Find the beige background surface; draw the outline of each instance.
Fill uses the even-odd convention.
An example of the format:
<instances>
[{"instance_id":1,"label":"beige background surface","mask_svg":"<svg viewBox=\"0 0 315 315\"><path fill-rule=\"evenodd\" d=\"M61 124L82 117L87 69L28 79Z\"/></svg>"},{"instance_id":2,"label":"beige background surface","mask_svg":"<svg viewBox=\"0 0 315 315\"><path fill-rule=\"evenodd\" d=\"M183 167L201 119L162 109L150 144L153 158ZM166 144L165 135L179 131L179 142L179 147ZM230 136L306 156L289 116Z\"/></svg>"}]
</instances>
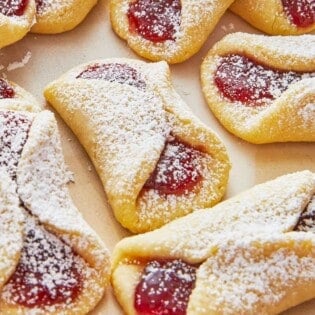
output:
<instances>
[{"instance_id":1,"label":"beige background surface","mask_svg":"<svg viewBox=\"0 0 315 315\"><path fill-rule=\"evenodd\" d=\"M199 79L199 68L203 58L214 43L228 33L238 31L260 33L232 13L227 12L222 19L200 52L192 58L181 64L171 66L173 81L176 89L198 117L218 133L226 145L233 165L230 175L230 180L225 198L232 196L256 184L286 173L306 169L315 170L315 143L295 143L260 145L249 144L235 137L227 132L214 117L208 108L202 94ZM0 51L0 65L1 73L17 83L35 95L41 103L45 103L42 92L45 85L75 65L98 58L119 57L139 58L115 35L110 26L107 1L101 0L82 24L72 31L57 35L45 35L29 34L22 40ZM102 238L111 250L120 239L130 234L116 222L108 205L101 184L89 159L72 133L58 117L66 161L75 176L75 183L69 185L75 203L86 219ZM123 314L116 302L109 287L102 303L90 314L97 315L105 314L112 315ZM285 313L287 315L294 315L301 314L308 315L315 314L315 299Z\"/></svg>"}]
</instances>

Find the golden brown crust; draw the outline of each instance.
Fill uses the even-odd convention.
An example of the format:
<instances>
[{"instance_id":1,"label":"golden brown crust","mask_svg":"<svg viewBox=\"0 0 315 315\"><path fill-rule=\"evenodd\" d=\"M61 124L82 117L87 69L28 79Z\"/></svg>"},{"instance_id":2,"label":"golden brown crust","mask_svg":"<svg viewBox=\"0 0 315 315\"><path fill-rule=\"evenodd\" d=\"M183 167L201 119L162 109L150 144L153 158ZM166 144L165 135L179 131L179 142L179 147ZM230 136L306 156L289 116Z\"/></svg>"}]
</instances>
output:
<instances>
[{"instance_id":1,"label":"golden brown crust","mask_svg":"<svg viewBox=\"0 0 315 315\"><path fill-rule=\"evenodd\" d=\"M56 109L78 137L91 158L101 178L110 203L119 222L126 227L135 232L141 232L154 229L197 208L214 204L219 201L224 193L227 182L229 167L228 158L224 146L215 134L192 115L186 104L182 101L171 85L169 71L166 63L149 64L139 61L124 59L109 59L96 61L75 68L48 86L45 90L45 97ZM173 195L161 196L151 189L142 193L142 188L154 170L167 140L171 134L194 147L202 148L203 154L201 160L204 175L204 179L194 191L180 196ZM127 84L95 79L78 79L77 76L89 66L97 64L110 64L113 63L132 67L143 78L147 85L145 91ZM82 129L82 124L86 126Z\"/></svg>"},{"instance_id":2,"label":"golden brown crust","mask_svg":"<svg viewBox=\"0 0 315 315\"><path fill-rule=\"evenodd\" d=\"M261 64L272 68L286 71L315 72L315 57L313 48L315 40L314 35L302 35L298 37L271 37L241 33L235 33L225 37L214 46L208 53L201 66L201 80L203 91L209 106L214 114L228 131L245 140L254 143L263 143L293 141L315 141L315 129L313 104L315 99L315 78L306 78L296 83L289 85L288 89L266 106L246 106L238 102L230 101L222 96L214 81L214 74L221 57L231 54L245 56L250 58Z\"/></svg>"},{"instance_id":3,"label":"golden brown crust","mask_svg":"<svg viewBox=\"0 0 315 315\"><path fill-rule=\"evenodd\" d=\"M283 6L281 0L267 0L263 1L251 0L237 0L228 8L233 12L237 14L244 19L249 23L255 27L269 34L274 35L297 35L307 33L315 30L315 23L307 27L298 27L289 21L290 20L283 10Z\"/></svg>"},{"instance_id":4,"label":"golden brown crust","mask_svg":"<svg viewBox=\"0 0 315 315\"><path fill-rule=\"evenodd\" d=\"M174 41L170 40L160 43L154 43L141 37L135 33L129 32L129 25L127 15L128 6L133 0L111 0L110 5L110 12L112 27L119 37L127 41L128 45L139 55L145 58L155 61L165 60L169 63L179 63L184 61L199 51L199 50L215 27L221 17L234 0L226 0L222 1L216 0L204 0L200 1L184 0L181 1L182 8L180 29L178 30Z\"/></svg>"},{"instance_id":5,"label":"golden brown crust","mask_svg":"<svg viewBox=\"0 0 315 315\"><path fill-rule=\"evenodd\" d=\"M189 300L187 314L235 314L235 310L240 314L275 314L314 297L314 291L310 291L314 286L315 244L314 234L310 232L293 232L301 214L314 197L315 191L315 174L308 171L304 171L283 176L255 187L210 209L201 210L174 221L155 231L127 238L119 242L114 249L112 263L112 283L116 297L127 315L136 315L134 307L134 293L146 261L179 259L198 266L196 283ZM296 290L291 289L295 286Z\"/></svg>"},{"instance_id":6,"label":"golden brown crust","mask_svg":"<svg viewBox=\"0 0 315 315\"><path fill-rule=\"evenodd\" d=\"M46 1L43 1L47 3L41 8L39 8L36 14L36 24L32 25L31 31L32 33L53 34L60 33L71 30L83 21L92 8L97 4L97 0L65 0L61 1L50 0Z\"/></svg>"}]
</instances>

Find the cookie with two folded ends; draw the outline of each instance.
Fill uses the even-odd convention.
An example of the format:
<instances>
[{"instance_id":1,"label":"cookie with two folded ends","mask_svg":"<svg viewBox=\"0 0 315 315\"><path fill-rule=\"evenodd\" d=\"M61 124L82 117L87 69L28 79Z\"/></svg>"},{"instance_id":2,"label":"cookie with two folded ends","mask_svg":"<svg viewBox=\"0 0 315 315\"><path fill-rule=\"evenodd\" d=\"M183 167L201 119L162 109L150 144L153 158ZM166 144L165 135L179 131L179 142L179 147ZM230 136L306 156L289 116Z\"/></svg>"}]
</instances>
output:
<instances>
[{"instance_id":1,"label":"cookie with two folded ends","mask_svg":"<svg viewBox=\"0 0 315 315\"><path fill-rule=\"evenodd\" d=\"M4 315L9 314L86 314L93 309L102 297L109 280L109 253L100 239L84 220L72 201L66 185L69 179L63 158L57 124L52 113L48 111L34 113L26 111L17 111L15 102L12 110L0 103L0 210L1 242L0 251L1 255L0 278L0 313ZM24 109L29 108L29 99L25 99L25 104ZM20 95L20 104L24 100ZM2 97L1 103L7 99ZM14 84L13 90L18 90Z\"/></svg>"},{"instance_id":2,"label":"cookie with two folded ends","mask_svg":"<svg viewBox=\"0 0 315 315\"><path fill-rule=\"evenodd\" d=\"M244 19L253 26L271 35L294 35L303 34L315 30L315 2L311 0L236 0L230 7L229 9Z\"/></svg>"},{"instance_id":3,"label":"cookie with two folded ends","mask_svg":"<svg viewBox=\"0 0 315 315\"><path fill-rule=\"evenodd\" d=\"M315 95L315 35L287 36L269 36L240 33L235 33L226 36L209 51L201 66L201 80L203 92L210 108L216 117L228 131L245 140L254 143L263 143L296 141L315 142L315 115L314 111Z\"/></svg>"},{"instance_id":4,"label":"cookie with two folded ends","mask_svg":"<svg viewBox=\"0 0 315 315\"><path fill-rule=\"evenodd\" d=\"M0 48L4 47L13 43L23 38L29 31L31 27L35 21L35 15L36 9L35 4L35 0L31 0L27 1L26 0L22 1L15 1L13 4L12 1L0 1Z\"/></svg>"},{"instance_id":5,"label":"cookie with two folded ends","mask_svg":"<svg viewBox=\"0 0 315 315\"><path fill-rule=\"evenodd\" d=\"M114 249L112 263L112 283L115 294L125 313L129 315L142 314L187 314L191 315L210 314L276 314L315 297L315 174L308 170L282 176L257 186L217 205L210 209L200 210L172 222L157 230L121 240Z\"/></svg>"},{"instance_id":6,"label":"cookie with two folded ends","mask_svg":"<svg viewBox=\"0 0 315 315\"><path fill-rule=\"evenodd\" d=\"M55 0L36 0L36 23L31 27L31 32L35 33L50 34L62 33L63 32L68 31L74 28L84 20L86 16L90 11L96 4L98 0L61 0L63 1Z\"/></svg>"},{"instance_id":7,"label":"cookie with two folded ends","mask_svg":"<svg viewBox=\"0 0 315 315\"><path fill-rule=\"evenodd\" d=\"M151 64L131 59L105 59L91 62L77 67L71 70L45 88L45 97L61 116L77 136L89 155L101 179L110 204L118 221L125 227L134 232L142 232L154 229L197 208L202 208L217 203L223 196L227 183L230 164L225 147L215 133L197 119L175 91L171 84L169 69L165 62Z\"/></svg>"},{"instance_id":8,"label":"cookie with two folded ends","mask_svg":"<svg viewBox=\"0 0 315 315\"><path fill-rule=\"evenodd\" d=\"M110 15L112 27L119 37L126 40L131 49L141 56L154 61L166 60L169 63L177 63L182 62L198 52L224 13L234 0L171 0L166 1L144 0L110 0Z\"/></svg>"}]
</instances>

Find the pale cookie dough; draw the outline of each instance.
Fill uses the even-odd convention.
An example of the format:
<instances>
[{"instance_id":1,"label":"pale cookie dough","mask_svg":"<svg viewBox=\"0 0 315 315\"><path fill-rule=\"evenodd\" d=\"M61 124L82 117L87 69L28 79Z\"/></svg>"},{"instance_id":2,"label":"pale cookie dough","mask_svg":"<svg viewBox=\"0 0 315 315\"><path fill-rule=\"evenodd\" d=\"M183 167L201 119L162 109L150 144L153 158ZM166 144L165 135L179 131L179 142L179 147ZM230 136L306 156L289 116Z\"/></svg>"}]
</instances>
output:
<instances>
[{"instance_id":1,"label":"pale cookie dough","mask_svg":"<svg viewBox=\"0 0 315 315\"><path fill-rule=\"evenodd\" d=\"M253 26L271 35L295 35L307 33L315 30L315 4L313 0L288 0L284 1L278 0L236 0L230 7L229 9L244 19ZM283 6L283 2L287 2L293 6L295 11L294 18L290 11ZM301 26L299 26L294 23L295 19L303 21ZM304 12L305 8L309 9ZM299 18L296 17L298 14Z\"/></svg>"},{"instance_id":2,"label":"pale cookie dough","mask_svg":"<svg viewBox=\"0 0 315 315\"><path fill-rule=\"evenodd\" d=\"M13 43L23 38L29 31L31 27L35 21L35 10L36 12L35 4L35 0L29 0L26 5L26 7L22 11L20 15L19 10L12 9L13 4L8 4L7 1L1 1L3 2L0 6L0 48L4 47ZM18 5L20 1L17 1Z\"/></svg>"},{"instance_id":3,"label":"pale cookie dough","mask_svg":"<svg viewBox=\"0 0 315 315\"><path fill-rule=\"evenodd\" d=\"M31 32L36 33L49 34L53 34L60 33L71 30L83 21L92 8L97 4L97 0L36 0L36 5L37 9L36 16L36 22L31 29Z\"/></svg>"},{"instance_id":4,"label":"pale cookie dough","mask_svg":"<svg viewBox=\"0 0 315 315\"><path fill-rule=\"evenodd\" d=\"M125 313L129 315L138 314L134 305L143 304L149 299L152 310L155 305L174 305L177 309L176 313L192 315L208 314L266 314L270 315L278 313L314 297L315 273L315 238L314 234L315 220L315 174L307 171L282 176L254 187L209 209L201 210L174 221L155 231L123 239L114 248L112 263L112 282L115 294ZM166 263L182 266L177 273L170 266L165 272L165 278L160 266ZM190 289L191 293L184 302L183 298L187 293L187 285L190 281L192 285ZM186 285L186 289L182 290L181 285Z\"/></svg>"},{"instance_id":5,"label":"pale cookie dough","mask_svg":"<svg viewBox=\"0 0 315 315\"><path fill-rule=\"evenodd\" d=\"M148 13L144 9L142 15L148 14L147 20L144 23L144 27L155 33L156 38L162 32L170 28L173 29L173 37L163 41L155 42L140 35L136 30L132 29L128 20L128 12L133 0L110 0L110 14L112 26L118 36L127 41L128 45L139 55L148 59L155 61L165 60L169 63L178 63L184 61L197 53L215 27L218 22L233 0L178 0L166 1L172 4L171 9L175 5L181 9L174 10L168 9L161 13L155 12L161 10L158 5L161 1L139 1L147 6L146 10L156 15L157 21L152 22ZM162 8L166 4L159 4ZM150 10L150 6L156 8ZM164 23L168 24L165 27Z\"/></svg>"},{"instance_id":6,"label":"pale cookie dough","mask_svg":"<svg viewBox=\"0 0 315 315\"><path fill-rule=\"evenodd\" d=\"M34 106L35 112L17 111L17 103L13 103L12 109L8 106L0 106L0 222L10 222L1 234L0 253L9 252L0 258L1 266L11 265L9 270L0 268L0 313L4 315L19 314L62 314L69 315L86 314L94 308L102 297L109 281L109 253L102 241L85 221L73 203L66 184L69 180L69 175L64 162L56 120L50 111L37 112L39 107ZM30 108L28 93L24 104L20 89L12 84L19 97L23 109ZM15 243L12 247L12 233L16 230ZM32 291L28 286L32 282Z\"/></svg>"},{"instance_id":7,"label":"pale cookie dough","mask_svg":"<svg viewBox=\"0 0 315 315\"><path fill-rule=\"evenodd\" d=\"M221 141L211 129L199 121L175 91L171 83L169 69L165 62L148 64L140 60L116 59L98 60L76 67L46 87L45 92L46 98L75 133L91 158L102 181L110 204L118 221L133 232L143 232L157 228L174 219L183 216L197 208L207 207L216 204L222 197L226 188L230 166L226 150ZM158 169L155 183L160 187L152 186L152 175ZM168 165L160 161L164 157L170 161ZM188 147L185 153L180 146ZM175 145L176 141L182 144Z\"/></svg>"},{"instance_id":8,"label":"pale cookie dough","mask_svg":"<svg viewBox=\"0 0 315 315\"><path fill-rule=\"evenodd\" d=\"M201 80L203 92L209 106L213 113L226 129L235 135L247 141L258 144L263 143L297 141L315 141L315 35L289 36L269 36L240 33L235 33L226 36L210 49L201 66ZM235 60L230 70L218 75L218 70L226 59ZM251 89L254 89L253 101L244 102L232 98L240 96L244 98ZM218 77L222 84L230 87L225 93L230 93L232 97L224 95L217 82ZM248 61L255 63L258 67L247 67ZM280 83L272 79L277 76L282 78ZM246 79L248 87L241 87ZM235 80L235 84L230 83L231 77ZM275 70L276 74L271 73Z\"/></svg>"}]
</instances>

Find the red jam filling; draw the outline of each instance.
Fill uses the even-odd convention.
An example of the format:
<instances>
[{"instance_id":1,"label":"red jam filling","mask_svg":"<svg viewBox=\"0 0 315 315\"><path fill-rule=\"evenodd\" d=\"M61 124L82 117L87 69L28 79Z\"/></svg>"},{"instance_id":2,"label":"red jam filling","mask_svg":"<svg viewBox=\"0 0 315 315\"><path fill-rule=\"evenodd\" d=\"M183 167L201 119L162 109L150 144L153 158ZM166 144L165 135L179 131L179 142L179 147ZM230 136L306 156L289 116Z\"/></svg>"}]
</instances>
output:
<instances>
[{"instance_id":1,"label":"red jam filling","mask_svg":"<svg viewBox=\"0 0 315 315\"><path fill-rule=\"evenodd\" d=\"M29 308L50 306L60 303L70 303L74 301L82 290L82 278L77 260L77 256L73 253L70 247L38 225L35 225L28 228L24 242L24 246L19 263L14 273L11 277L5 288L6 294L12 302Z\"/></svg>"},{"instance_id":2,"label":"red jam filling","mask_svg":"<svg viewBox=\"0 0 315 315\"><path fill-rule=\"evenodd\" d=\"M268 101L273 100L280 96L289 86L289 85L307 77L314 77L315 73L299 73L291 71L286 72L273 69L263 65L258 64L245 56L237 55L229 55L221 58L221 61L215 73L214 78L215 84L224 97L233 102L240 102L245 105L250 106L254 106L265 105Z\"/></svg>"},{"instance_id":3,"label":"red jam filling","mask_svg":"<svg viewBox=\"0 0 315 315\"><path fill-rule=\"evenodd\" d=\"M298 27L308 27L315 23L315 1L313 0L282 0L282 4L284 9L284 11L289 18L292 23Z\"/></svg>"},{"instance_id":4,"label":"red jam filling","mask_svg":"<svg viewBox=\"0 0 315 315\"><path fill-rule=\"evenodd\" d=\"M21 156L24 145L27 139L29 130L32 122L27 116L20 113L7 111L0 111L0 166L5 168L12 179L16 179L16 172L17 166Z\"/></svg>"},{"instance_id":5,"label":"red jam filling","mask_svg":"<svg viewBox=\"0 0 315 315\"><path fill-rule=\"evenodd\" d=\"M294 231L302 231L306 232L310 231L315 232L315 195L301 214L297 223L294 229Z\"/></svg>"},{"instance_id":6,"label":"red jam filling","mask_svg":"<svg viewBox=\"0 0 315 315\"><path fill-rule=\"evenodd\" d=\"M28 4L29 0L7 0L3 1L0 1L0 13L7 16L19 16L23 15Z\"/></svg>"},{"instance_id":7,"label":"red jam filling","mask_svg":"<svg viewBox=\"0 0 315 315\"><path fill-rule=\"evenodd\" d=\"M152 261L147 264L141 276L141 278L136 288L134 304L136 310L139 315L185 315L189 297L194 287L196 278L196 266L190 265L181 260L175 260L171 261Z\"/></svg>"},{"instance_id":8,"label":"red jam filling","mask_svg":"<svg viewBox=\"0 0 315 315\"><path fill-rule=\"evenodd\" d=\"M178 140L174 139L166 144L164 151L163 151L155 169L145 184L143 189L153 189L162 194L175 194L177 195L184 194L190 191L202 180L202 176L200 172L200 164L201 152Z\"/></svg>"},{"instance_id":9,"label":"red jam filling","mask_svg":"<svg viewBox=\"0 0 315 315\"><path fill-rule=\"evenodd\" d=\"M137 0L130 3L127 15L131 32L136 32L145 39L155 43L162 42L169 40L175 40L175 35L179 27L181 20L181 0Z\"/></svg>"},{"instance_id":10,"label":"red jam filling","mask_svg":"<svg viewBox=\"0 0 315 315\"><path fill-rule=\"evenodd\" d=\"M143 89L147 86L141 77L135 69L125 64L112 63L110 64L97 64L90 66L85 70L79 74L76 78L89 79L96 79L105 80L111 82L116 82L122 84L127 84L139 88Z\"/></svg>"},{"instance_id":11,"label":"red jam filling","mask_svg":"<svg viewBox=\"0 0 315 315\"><path fill-rule=\"evenodd\" d=\"M13 98L15 94L14 90L8 83L8 82L2 79L0 79L0 99Z\"/></svg>"}]
</instances>

